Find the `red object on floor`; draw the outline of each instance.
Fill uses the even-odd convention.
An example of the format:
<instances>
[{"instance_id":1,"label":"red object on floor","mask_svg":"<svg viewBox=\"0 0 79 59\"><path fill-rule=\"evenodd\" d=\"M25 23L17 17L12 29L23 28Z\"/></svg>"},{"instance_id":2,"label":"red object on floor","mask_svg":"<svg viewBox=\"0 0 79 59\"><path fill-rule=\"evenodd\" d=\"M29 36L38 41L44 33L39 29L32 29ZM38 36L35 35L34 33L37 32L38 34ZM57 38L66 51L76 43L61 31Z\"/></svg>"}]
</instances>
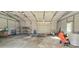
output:
<instances>
[{"instance_id":1,"label":"red object on floor","mask_svg":"<svg viewBox=\"0 0 79 59\"><path fill-rule=\"evenodd\" d=\"M65 33L61 32L57 34L59 35L58 36L64 44L65 43L67 42L65 36L64 38L64 34Z\"/></svg>"}]
</instances>

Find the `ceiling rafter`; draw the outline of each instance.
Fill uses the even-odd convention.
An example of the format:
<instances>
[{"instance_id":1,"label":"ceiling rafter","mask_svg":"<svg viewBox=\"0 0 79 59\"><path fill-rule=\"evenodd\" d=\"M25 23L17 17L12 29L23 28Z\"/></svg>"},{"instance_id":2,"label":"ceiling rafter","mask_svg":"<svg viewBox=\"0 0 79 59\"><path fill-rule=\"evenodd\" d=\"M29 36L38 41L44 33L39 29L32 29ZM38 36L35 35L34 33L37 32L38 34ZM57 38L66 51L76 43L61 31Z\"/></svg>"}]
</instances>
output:
<instances>
[{"instance_id":1,"label":"ceiling rafter","mask_svg":"<svg viewBox=\"0 0 79 59\"><path fill-rule=\"evenodd\" d=\"M52 16L50 23L51 21L52 23L53 18L54 18L58 11L56 11Z\"/></svg>"},{"instance_id":2,"label":"ceiling rafter","mask_svg":"<svg viewBox=\"0 0 79 59\"><path fill-rule=\"evenodd\" d=\"M16 21L20 21L14 17L13 17L7 13L5 12L7 11L3 12L5 11L1 11L7 15L5 16L7 16L16 20Z\"/></svg>"},{"instance_id":3,"label":"ceiling rafter","mask_svg":"<svg viewBox=\"0 0 79 59\"><path fill-rule=\"evenodd\" d=\"M61 18L67 15L73 11L68 11L62 15L57 22L61 20Z\"/></svg>"},{"instance_id":4,"label":"ceiling rafter","mask_svg":"<svg viewBox=\"0 0 79 59\"><path fill-rule=\"evenodd\" d=\"M15 21L15 20L10 19L2 17L0 17L1 18L3 19ZM18 20L17 22L19 22Z\"/></svg>"},{"instance_id":5,"label":"ceiling rafter","mask_svg":"<svg viewBox=\"0 0 79 59\"><path fill-rule=\"evenodd\" d=\"M38 23L38 21L36 16L31 10L31 13L35 19L36 21L37 22L35 22L38 27L37 21Z\"/></svg>"},{"instance_id":6,"label":"ceiling rafter","mask_svg":"<svg viewBox=\"0 0 79 59\"><path fill-rule=\"evenodd\" d=\"M32 14L36 20L37 23L38 21L36 15L31 11Z\"/></svg>"},{"instance_id":7,"label":"ceiling rafter","mask_svg":"<svg viewBox=\"0 0 79 59\"><path fill-rule=\"evenodd\" d=\"M17 12L20 13L22 15L31 22L30 24L33 22L26 16L24 12Z\"/></svg>"},{"instance_id":8,"label":"ceiling rafter","mask_svg":"<svg viewBox=\"0 0 79 59\"><path fill-rule=\"evenodd\" d=\"M17 17L21 20L25 22L25 20L19 16L15 14L11 13L9 13ZM12 12L11 10L10 12Z\"/></svg>"},{"instance_id":9,"label":"ceiling rafter","mask_svg":"<svg viewBox=\"0 0 79 59\"><path fill-rule=\"evenodd\" d=\"M45 18L45 10L43 13L43 21Z\"/></svg>"},{"instance_id":10,"label":"ceiling rafter","mask_svg":"<svg viewBox=\"0 0 79 59\"><path fill-rule=\"evenodd\" d=\"M0 17L0 18L8 20L9 20L11 19L7 19L3 17ZM14 20L13 19L13 21L14 21Z\"/></svg>"},{"instance_id":11,"label":"ceiling rafter","mask_svg":"<svg viewBox=\"0 0 79 59\"><path fill-rule=\"evenodd\" d=\"M32 23L32 22L27 15L23 12L20 13L25 16L30 22L31 25Z\"/></svg>"},{"instance_id":12,"label":"ceiling rafter","mask_svg":"<svg viewBox=\"0 0 79 59\"><path fill-rule=\"evenodd\" d=\"M8 16L2 11L0 11L0 14L6 16Z\"/></svg>"},{"instance_id":13,"label":"ceiling rafter","mask_svg":"<svg viewBox=\"0 0 79 59\"><path fill-rule=\"evenodd\" d=\"M62 15L59 19L60 19L65 16L72 12L73 11L68 11Z\"/></svg>"},{"instance_id":14,"label":"ceiling rafter","mask_svg":"<svg viewBox=\"0 0 79 59\"><path fill-rule=\"evenodd\" d=\"M9 17L10 18L0 17L0 18L4 19L9 20L15 21L16 20L12 20L14 19L10 17L5 14L1 13L2 11L0 13L1 15ZM17 19L16 21L19 22Z\"/></svg>"},{"instance_id":15,"label":"ceiling rafter","mask_svg":"<svg viewBox=\"0 0 79 59\"><path fill-rule=\"evenodd\" d=\"M10 13L7 13L7 11L4 12L3 10L3 14L4 13L11 18L16 19L14 20L20 21L21 19L20 20L10 15L11 14L13 13L8 14Z\"/></svg>"}]
</instances>

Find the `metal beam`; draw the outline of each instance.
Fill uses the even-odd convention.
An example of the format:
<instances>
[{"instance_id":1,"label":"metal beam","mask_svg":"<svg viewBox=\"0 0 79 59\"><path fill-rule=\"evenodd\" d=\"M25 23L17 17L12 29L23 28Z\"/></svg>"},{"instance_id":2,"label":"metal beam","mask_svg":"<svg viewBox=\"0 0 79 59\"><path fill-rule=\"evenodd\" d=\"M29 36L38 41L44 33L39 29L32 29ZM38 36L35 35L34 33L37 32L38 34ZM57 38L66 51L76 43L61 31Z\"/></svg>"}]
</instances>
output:
<instances>
[{"instance_id":1,"label":"metal beam","mask_svg":"<svg viewBox=\"0 0 79 59\"><path fill-rule=\"evenodd\" d=\"M38 21L36 15L31 11L32 14L36 20L37 23Z\"/></svg>"},{"instance_id":2,"label":"metal beam","mask_svg":"<svg viewBox=\"0 0 79 59\"><path fill-rule=\"evenodd\" d=\"M4 12L2 13L4 13L8 16L14 19L19 21L19 19L25 22L26 21L17 15L12 13L9 13L9 12L9 11ZM20 19L14 18L16 17L18 17ZM13 16L9 15L12 14ZM8 12L7 14L6 12L7 12ZM15 17L13 17L14 15Z\"/></svg>"},{"instance_id":3,"label":"metal beam","mask_svg":"<svg viewBox=\"0 0 79 59\"><path fill-rule=\"evenodd\" d=\"M32 22L27 16L24 12L23 12L17 12L20 13L22 15L31 22L30 25ZM26 20L25 19L25 21L26 21Z\"/></svg>"},{"instance_id":4,"label":"metal beam","mask_svg":"<svg viewBox=\"0 0 79 59\"><path fill-rule=\"evenodd\" d=\"M2 18L2 19L6 19L6 20L12 20L12 21L15 21L15 20L13 20L14 19L4 14L0 13L0 15L3 15L4 17L0 17L0 18ZM19 22L18 20L16 20L17 22ZM7 17L9 17L8 19ZM6 17L6 18L5 18Z\"/></svg>"},{"instance_id":5,"label":"metal beam","mask_svg":"<svg viewBox=\"0 0 79 59\"><path fill-rule=\"evenodd\" d=\"M59 22L63 20L68 18L69 17L79 14L79 12L72 14L62 19L61 19L58 21L56 22ZM67 15L68 15L68 14L67 13Z\"/></svg>"},{"instance_id":6,"label":"metal beam","mask_svg":"<svg viewBox=\"0 0 79 59\"><path fill-rule=\"evenodd\" d=\"M15 14L12 14L18 17L25 22L25 20L19 16Z\"/></svg>"},{"instance_id":7,"label":"metal beam","mask_svg":"<svg viewBox=\"0 0 79 59\"><path fill-rule=\"evenodd\" d=\"M25 16L30 22L31 25L32 23L32 22L27 15L23 12L20 13Z\"/></svg>"},{"instance_id":8,"label":"metal beam","mask_svg":"<svg viewBox=\"0 0 79 59\"><path fill-rule=\"evenodd\" d=\"M73 11L66 11L66 13L65 13L61 16L57 22L61 20L61 18L67 15Z\"/></svg>"},{"instance_id":9,"label":"metal beam","mask_svg":"<svg viewBox=\"0 0 79 59\"><path fill-rule=\"evenodd\" d=\"M43 13L43 21L45 18L45 10Z\"/></svg>"},{"instance_id":10,"label":"metal beam","mask_svg":"<svg viewBox=\"0 0 79 59\"><path fill-rule=\"evenodd\" d=\"M36 16L31 10L31 13L34 17L36 21L37 22L35 22L37 26L38 24L37 23L38 21Z\"/></svg>"},{"instance_id":11,"label":"metal beam","mask_svg":"<svg viewBox=\"0 0 79 59\"><path fill-rule=\"evenodd\" d=\"M54 14L54 16L53 14L50 22L52 22L53 18L54 18L58 11L57 10Z\"/></svg>"},{"instance_id":12,"label":"metal beam","mask_svg":"<svg viewBox=\"0 0 79 59\"><path fill-rule=\"evenodd\" d=\"M10 17L11 18L15 19L16 21L20 21L19 20L13 17L7 13L6 13L6 11L4 12L4 11L1 11L6 14L6 16ZM5 16L5 15L4 16Z\"/></svg>"}]
</instances>

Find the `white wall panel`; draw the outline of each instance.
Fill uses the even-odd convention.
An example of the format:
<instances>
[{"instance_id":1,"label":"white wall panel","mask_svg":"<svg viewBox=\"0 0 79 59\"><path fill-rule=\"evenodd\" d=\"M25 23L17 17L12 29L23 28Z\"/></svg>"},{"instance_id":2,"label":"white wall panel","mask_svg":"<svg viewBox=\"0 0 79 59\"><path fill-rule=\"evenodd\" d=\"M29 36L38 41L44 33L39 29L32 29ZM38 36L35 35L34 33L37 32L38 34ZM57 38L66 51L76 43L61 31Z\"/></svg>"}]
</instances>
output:
<instances>
[{"instance_id":1,"label":"white wall panel","mask_svg":"<svg viewBox=\"0 0 79 59\"><path fill-rule=\"evenodd\" d=\"M16 28L16 24L15 21L9 20L8 21L8 28L16 29L14 28Z\"/></svg>"},{"instance_id":2,"label":"white wall panel","mask_svg":"<svg viewBox=\"0 0 79 59\"><path fill-rule=\"evenodd\" d=\"M65 19L63 20L62 20L61 25L61 29L65 34L67 31L67 26L66 19Z\"/></svg>"},{"instance_id":3,"label":"white wall panel","mask_svg":"<svg viewBox=\"0 0 79 59\"><path fill-rule=\"evenodd\" d=\"M50 28L51 26L51 32L56 32L57 31L56 27L57 29L57 22L56 21L52 21Z\"/></svg>"},{"instance_id":4,"label":"white wall panel","mask_svg":"<svg viewBox=\"0 0 79 59\"><path fill-rule=\"evenodd\" d=\"M7 20L5 19L0 18L0 28L4 29L5 28L7 27Z\"/></svg>"},{"instance_id":5,"label":"white wall panel","mask_svg":"<svg viewBox=\"0 0 79 59\"><path fill-rule=\"evenodd\" d=\"M79 32L79 14L77 15L75 15L74 26L74 30L75 32Z\"/></svg>"},{"instance_id":6,"label":"white wall panel","mask_svg":"<svg viewBox=\"0 0 79 59\"><path fill-rule=\"evenodd\" d=\"M15 21L9 20L8 21L8 32L9 30L8 34L11 35L12 33L11 32L12 30L16 30L16 25Z\"/></svg>"},{"instance_id":7,"label":"white wall panel","mask_svg":"<svg viewBox=\"0 0 79 59\"><path fill-rule=\"evenodd\" d=\"M50 22L38 22L38 30L37 28L38 33L50 33Z\"/></svg>"},{"instance_id":8,"label":"white wall panel","mask_svg":"<svg viewBox=\"0 0 79 59\"><path fill-rule=\"evenodd\" d=\"M61 25L61 21L57 23L57 31L59 31L61 27L62 23Z\"/></svg>"},{"instance_id":9,"label":"white wall panel","mask_svg":"<svg viewBox=\"0 0 79 59\"><path fill-rule=\"evenodd\" d=\"M15 25L16 23L16 34L19 34L20 32L19 24L16 20Z\"/></svg>"}]
</instances>

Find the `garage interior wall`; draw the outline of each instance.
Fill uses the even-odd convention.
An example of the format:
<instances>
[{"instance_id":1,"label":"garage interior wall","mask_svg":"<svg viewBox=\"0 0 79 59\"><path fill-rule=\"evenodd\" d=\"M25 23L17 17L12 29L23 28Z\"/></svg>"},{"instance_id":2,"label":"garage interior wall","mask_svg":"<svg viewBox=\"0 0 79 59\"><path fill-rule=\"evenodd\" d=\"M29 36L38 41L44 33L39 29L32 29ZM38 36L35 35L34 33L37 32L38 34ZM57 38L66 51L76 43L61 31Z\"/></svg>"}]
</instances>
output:
<instances>
[{"instance_id":1,"label":"garage interior wall","mask_svg":"<svg viewBox=\"0 0 79 59\"><path fill-rule=\"evenodd\" d=\"M19 22L14 19L7 19L7 18L5 18L5 15L4 18L0 18L0 29L4 29L4 28L7 28L8 29L8 35L11 35L12 34L12 32L16 32L16 34L20 34L20 33L23 33L23 29L22 29L23 27L28 27L31 28L33 30L36 29L36 24L35 23L32 23L28 20L25 23L24 21L21 21ZM20 30L22 31L20 32ZM33 28L33 29L32 28Z\"/></svg>"},{"instance_id":2,"label":"garage interior wall","mask_svg":"<svg viewBox=\"0 0 79 59\"><path fill-rule=\"evenodd\" d=\"M57 28L56 30L57 26L57 21L52 21L51 24L50 28L51 26L51 32L57 32Z\"/></svg>"},{"instance_id":3,"label":"garage interior wall","mask_svg":"<svg viewBox=\"0 0 79 59\"><path fill-rule=\"evenodd\" d=\"M12 31L16 31L16 34L20 33L19 32L19 23L15 20L10 19L6 19L0 18L0 29L4 30L6 27L8 30L8 35L11 35L12 33Z\"/></svg>"},{"instance_id":4,"label":"garage interior wall","mask_svg":"<svg viewBox=\"0 0 79 59\"><path fill-rule=\"evenodd\" d=\"M15 21L16 26L15 24L16 28L16 34L20 34L20 27L19 22Z\"/></svg>"},{"instance_id":5,"label":"garage interior wall","mask_svg":"<svg viewBox=\"0 0 79 59\"><path fill-rule=\"evenodd\" d=\"M72 32L72 34L76 34L79 35L79 14L74 14L76 15L72 15L64 19L63 19L57 23L57 29L58 31L61 27L61 30L65 32L66 34L67 32L67 23L72 22L73 22L72 27L73 27Z\"/></svg>"},{"instance_id":6,"label":"garage interior wall","mask_svg":"<svg viewBox=\"0 0 79 59\"><path fill-rule=\"evenodd\" d=\"M35 29L37 32L37 22L36 21L32 21L32 22L29 27L30 27L32 31L31 32L32 34Z\"/></svg>"},{"instance_id":7,"label":"garage interior wall","mask_svg":"<svg viewBox=\"0 0 79 59\"><path fill-rule=\"evenodd\" d=\"M51 21L53 22L37 22L37 32L40 33L46 33L47 34L52 32L56 32L56 21Z\"/></svg>"},{"instance_id":8,"label":"garage interior wall","mask_svg":"<svg viewBox=\"0 0 79 59\"><path fill-rule=\"evenodd\" d=\"M66 32L66 20L64 19L64 20L60 21L57 23L57 31L60 31L60 30ZM63 23L63 22L65 22ZM62 25L63 24L63 25Z\"/></svg>"},{"instance_id":9,"label":"garage interior wall","mask_svg":"<svg viewBox=\"0 0 79 59\"><path fill-rule=\"evenodd\" d=\"M73 16L70 16L70 17L63 19L57 23L57 27L59 28L57 28L59 32L60 28L61 28L61 32L62 30L66 35L67 31L67 23L72 22L73 22ZM73 25L72 24L72 26L73 26Z\"/></svg>"},{"instance_id":10,"label":"garage interior wall","mask_svg":"<svg viewBox=\"0 0 79 59\"><path fill-rule=\"evenodd\" d=\"M74 32L79 33L79 14L78 14L74 16L74 20L75 18L74 23Z\"/></svg>"},{"instance_id":11,"label":"garage interior wall","mask_svg":"<svg viewBox=\"0 0 79 59\"><path fill-rule=\"evenodd\" d=\"M0 29L3 29L7 27L7 20L2 18L0 18Z\"/></svg>"},{"instance_id":12,"label":"garage interior wall","mask_svg":"<svg viewBox=\"0 0 79 59\"><path fill-rule=\"evenodd\" d=\"M38 26L37 32L40 33L46 33L46 34L51 32L50 26L51 26L50 22L38 22L37 28Z\"/></svg>"},{"instance_id":13,"label":"garage interior wall","mask_svg":"<svg viewBox=\"0 0 79 59\"><path fill-rule=\"evenodd\" d=\"M61 30L64 31L65 34L67 32L66 28L67 30L67 23L65 18L62 22L61 20L61 24L64 24L62 25L61 26Z\"/></svg>"},{"instance_id":14,"label":"garage interior wall","mask_svg":"<svg viewBox=\"0 0 79 59\"><path fill-rule=\"evenodd\" d=\"M8 29L9 33L7 34L11 35L13 30L14 32L16 29L16 25L15 21L9 20L8 21Z\"/></svg>"}]
</instances>

